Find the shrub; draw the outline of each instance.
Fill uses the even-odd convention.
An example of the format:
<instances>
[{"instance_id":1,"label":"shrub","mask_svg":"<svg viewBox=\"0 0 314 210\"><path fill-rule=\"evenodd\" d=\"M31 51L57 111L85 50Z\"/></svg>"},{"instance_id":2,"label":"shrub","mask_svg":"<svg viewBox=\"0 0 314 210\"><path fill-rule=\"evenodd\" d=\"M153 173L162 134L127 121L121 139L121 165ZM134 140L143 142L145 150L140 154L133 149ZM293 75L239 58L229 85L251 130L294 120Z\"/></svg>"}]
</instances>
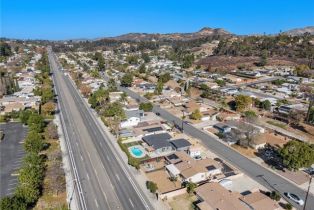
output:
<instances>
[{"instance_id":1,"label":"shrub","mask_svg":"<svg viewBox=\"0 0 314 210\"><path fill-rule=\"evenodd\" d=\"M158 188L157 184L151 181L147 181L146 184L147 189L149 189L151 193L155 193L156 192Z\"/></svg>"},{"instance_id":2,"label":"shrub","mask_svg":"<svg viewBox=\"0 0 314 210\"><path fill-rule=\"evenodd\" d=\"M152 111L153 107L152 103L148 102L149 103L141 103L139 107L139 109L140 109L146 112Z\"/></svg>"}]
</instances>

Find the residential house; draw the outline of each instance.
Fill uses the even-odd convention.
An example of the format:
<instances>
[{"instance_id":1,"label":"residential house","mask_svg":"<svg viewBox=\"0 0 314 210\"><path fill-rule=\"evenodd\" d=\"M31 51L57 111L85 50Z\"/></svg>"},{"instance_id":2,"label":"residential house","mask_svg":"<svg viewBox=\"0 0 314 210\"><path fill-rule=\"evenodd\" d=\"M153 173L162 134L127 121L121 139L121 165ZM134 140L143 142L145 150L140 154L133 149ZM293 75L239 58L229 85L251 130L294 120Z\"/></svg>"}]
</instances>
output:
<instances>
[{"instance_id":1,"label":"residential house","mask_svg":"<svg viewBox=\"0 0 314 210\"><path fill-rule=\"evenodd\" d=\"M277 210L281 209L277 202L273 200L269 197L262 193L257 191L241 197L239 199L247 205L253 210Z\"/></svg>"},{"instance_id":2,"label":"residential house","mask_svg":"<svg viewBox=\"0 0 314 210\"><path fill-rule=\"evenodd\" d=\"M188 151L191 145L191 144L188 140L181 138L183 139L179 139L171 140L170 142L173 146L173 148L177 151Z\"/></svg>"},{"instance_id":3,"label":"residential house","mask_svg":"<svg viewBox=\"0 0 314 210\"><path fill-rule=\"evenodd\" d=\"M196 160L189 156L186 152L182 151L178 151L174 153L165 157L169 164L166 167L166 168L171 176L178 177L177 171L178 172L179 170L179 177L181 178L182 182L190 182L197 183L211 179L215 178L215 176L222 173L221 169L221 165L216 161L212 159L206 158L207 159ZM173 172L172 169L176 169Z\"/></svg>"},{"instance_id":4,"label":"residential house","mask_svg":"<svg viewBox=\"0 0 314 210\"><path fill-rule=\"evenodd\" d=\"M120 126L121 128L125 128L134 126L138 125L138 124L142 119L144 116L144 111L142 110L133 110L131 111L125 111L126 117L126 119L120 123Z\"/></svg>"},{"instance_id":5,"label":"residential house","mask_svg":"<svg viewBox=\"0 0 314 210\"><path fill-rule=\"evenodd\" d=\"M231 131L231 127L229 125L222 123L218 123L213 126L213 127L219 131L221 133L226 133Z\"/></svg>"},{"instance_id":6,"label":"residential house","mask_svg":"<svg viewBox=\"0 0 314 210\"><path fill-rule=\"evenodd\" d=\"M168 133L159 133L161 134L147 135L142 138L142 139L145 143L143 145L147 151L148 151L150 156L153 157L163 156L166 154L168 154L174 151L173 148L172 144L168 141L172 138L170 134Z\"/></svg>"},{"instance_id":7,"label":"residential house","mask_svg":"<svg viewBox=\"0 0 314 210\"><path fill-rule=\"evenodd\" d=\"M13 111L18 111L28 109L32 109L39 110L40 101L40 97L39 96L31 97L23 97L9 96L7 97L3 97L0 101L1 114L9 113Z\"/></svg>"},{"instance_id":8,"label":"residential house","mask_svg":"<svg viewBox=\"0 0 314 210\"><path fill-rule=\"evenodd\" d=\"M216 182L210 182L212 183L207 183L200 186L195 189L195 193L198 198L200 202L196 206L201 210L211 210L215 209L224 210L251 210L247 205L240 200L241 194L237 192L233 192L226 189L218 183Z\"/></svg>"},{"instance_id":9,"label":"residential house","mask_svg":"<svg viewBox=\"0 0 314 210\"><path fill-rule=\"evenodd\" d=\"M173 80L170 80L164 84L164 86L176 91L176 92L180 92L181 91L181 87L180 86L177 82Z\"/></svg>"},{"instance_id":10,"label":"residential house","mask_svg":"<svg viewBox=\"0 0 314 210\"><path fill-rule=\"evenodd\" d=\"M185 112L188 114L192 114L191 113L198 109L200 109L200 105L193 100L188 101L184 106L185 108Z\"/></svg>"}]
</instances>

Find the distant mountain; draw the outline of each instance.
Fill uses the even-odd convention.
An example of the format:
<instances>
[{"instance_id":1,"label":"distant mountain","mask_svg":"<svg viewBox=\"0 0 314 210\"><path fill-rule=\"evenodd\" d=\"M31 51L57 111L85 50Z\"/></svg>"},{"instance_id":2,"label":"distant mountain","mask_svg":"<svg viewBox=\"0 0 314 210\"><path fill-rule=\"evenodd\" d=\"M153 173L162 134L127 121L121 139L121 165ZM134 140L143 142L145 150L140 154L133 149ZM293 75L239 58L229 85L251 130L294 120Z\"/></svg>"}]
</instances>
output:
<instances>
[{"instance_id":1,"label":"distant mountain","mask_svg":"<svg viewBox=\"0 0 314 210\"><path fill-rule=\"evenodd\" d=\"M166 34L152 33L130 33L114 37L110 37L110 39L112 39L124 41L148 41L157 40L155 41L162 40L183 40L181 41L188 40L192 40L211 36L226 35L231 35L231 33L223 29L219 28L214 28L204 27L199 31L192 33L170 33Z\"/></svg>"},{"instance_id":2,"label":"distant mountain","mask_svg":"<svg viewBox=\"0 0 314 210\"><path fill-rule=\"evenodd\" d=\"M314 35L314 26L307 26L309 27L299 28L298 28L290 30L283 32L283 34L292 35L290 36L295 36L302 35L307 32L311 34L312 35Z\"/></svg>"}]
</instances>

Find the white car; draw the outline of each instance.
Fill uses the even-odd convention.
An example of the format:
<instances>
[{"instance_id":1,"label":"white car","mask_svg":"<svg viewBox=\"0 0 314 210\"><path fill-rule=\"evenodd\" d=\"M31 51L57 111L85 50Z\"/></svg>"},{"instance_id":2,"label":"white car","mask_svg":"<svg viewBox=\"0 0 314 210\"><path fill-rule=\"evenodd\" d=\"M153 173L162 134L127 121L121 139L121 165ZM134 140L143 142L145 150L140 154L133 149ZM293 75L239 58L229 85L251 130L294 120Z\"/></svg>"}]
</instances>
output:
<instances>
[{"instance_id":1,"label":"white car","mask_svg":"<svg viewBox=\"0 0 314 210\"><path fill-rule=\"evenodd\" d=\"M301 206L305 205L304 204L304 201L296 195L292 193L287 192L286 194L285 192L285 196L287 197L291 200L295 202Z\"/></svg>"}]
</instances>

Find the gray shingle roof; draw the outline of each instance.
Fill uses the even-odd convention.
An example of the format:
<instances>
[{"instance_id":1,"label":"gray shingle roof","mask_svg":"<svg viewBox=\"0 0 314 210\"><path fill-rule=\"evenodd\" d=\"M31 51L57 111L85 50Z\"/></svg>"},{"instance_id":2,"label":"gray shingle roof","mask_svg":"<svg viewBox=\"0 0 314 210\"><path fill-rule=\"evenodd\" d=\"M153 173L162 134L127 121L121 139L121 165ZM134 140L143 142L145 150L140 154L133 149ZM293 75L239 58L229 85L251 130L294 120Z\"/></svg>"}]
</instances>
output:
<instances>
[{"instance_id":1,"label":"gray shingle roof","mask_svg":"<svg viewBox=\"0 0 314 210\"><path fill-rule=\"evenodd\" d=\"M142 138L148 145L154 147L152 148L157 149L165 147L172 147L172 143L171 145L168 140L171 139L171 135L170 135L167 133L160 133L162 134L158 134L145 136Z\"/></svg>"},{"instance_id":2,"label":"gray shingle roof","mask_svg":"<svg viewBox=\"0 0 314 210\"><path fill-rule=\"evenodd\" d=\"M191 146L191 143L185 139L178 139L174 140L170 141L170 142L174 147L176 149L183 148Z\"/></svg>"}]
</instances>

